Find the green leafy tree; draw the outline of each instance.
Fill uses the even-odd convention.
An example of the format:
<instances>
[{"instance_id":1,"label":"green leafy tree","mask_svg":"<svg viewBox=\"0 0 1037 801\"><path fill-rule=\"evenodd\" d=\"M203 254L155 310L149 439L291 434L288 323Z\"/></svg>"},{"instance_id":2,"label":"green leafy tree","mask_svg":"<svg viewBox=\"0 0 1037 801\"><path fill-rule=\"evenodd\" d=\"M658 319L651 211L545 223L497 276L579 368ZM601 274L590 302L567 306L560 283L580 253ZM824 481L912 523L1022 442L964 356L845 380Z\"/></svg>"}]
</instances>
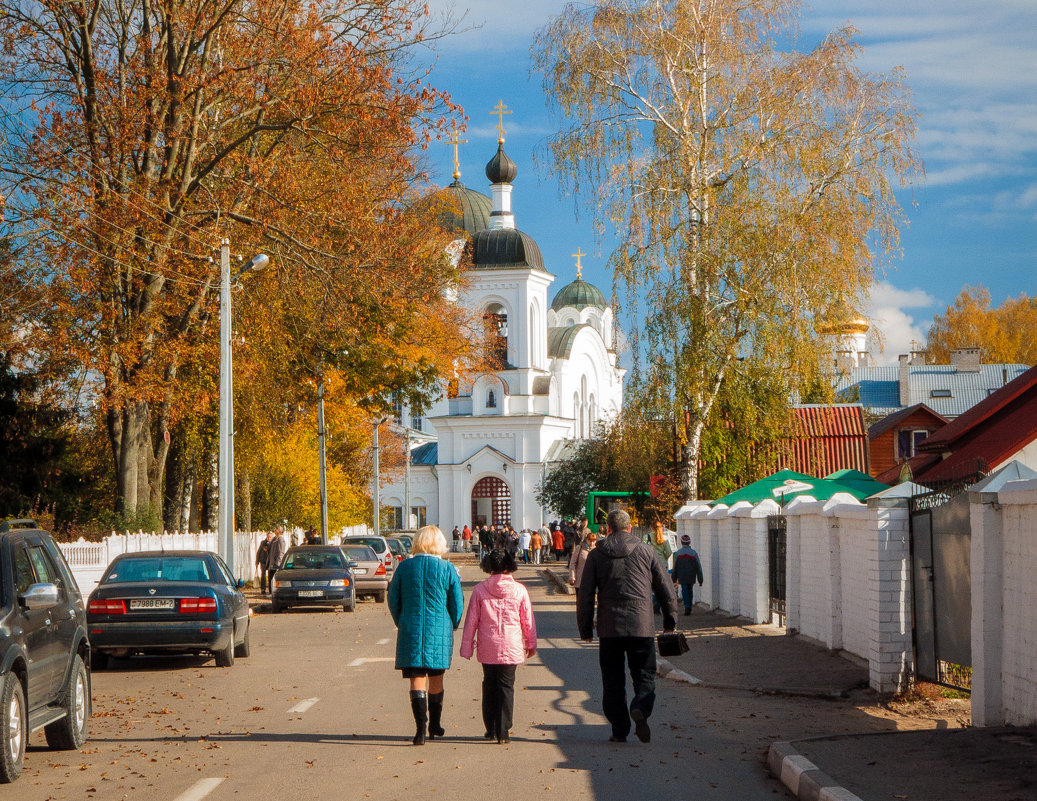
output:
<instances>
[{"instance_id":1,"label":"green leafy tree","mask_svg":"<svg viewBox=\"0 0 1037 801\"><path fill-rule=\"evenodd\" d=\"M600 229L613 228L621 242L609 261L627 291L634 351L631 393L675 428L681 486L686 499L699 497L699 467L704 432L741 360L785 371L787 386L794 391L819 359L818 327L851 316L883 255L897 249L900 212L893 190L918 168L908 146L916 127L901 74L866 75L853 64L859 50L850 29L836 30L807 53L778 48L794 34L799 3L792 0L636 0L595 0L587 4L570 4L539 33L533 57L554 106L568 122L547 145L555 169L578 196L584 189Z\"/></svg>"}]
</instances>

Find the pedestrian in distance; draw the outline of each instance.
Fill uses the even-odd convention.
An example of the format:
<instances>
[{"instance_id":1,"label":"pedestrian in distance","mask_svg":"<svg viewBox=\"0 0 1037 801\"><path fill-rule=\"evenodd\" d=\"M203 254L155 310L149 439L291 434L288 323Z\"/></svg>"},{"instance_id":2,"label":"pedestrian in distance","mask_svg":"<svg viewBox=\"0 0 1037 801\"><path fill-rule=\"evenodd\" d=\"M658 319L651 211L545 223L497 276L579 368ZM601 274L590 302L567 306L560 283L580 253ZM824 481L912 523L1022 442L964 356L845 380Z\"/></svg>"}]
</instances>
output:
<instances>
[{"instance_id":1,"label":"pedestrian in distance","mask_svg":"<svg viewBox=\"0 0 1037 801\"><path fill-rule=\"evenodd\" d=\"M263 540L259 545L256 552L255 561L256 571L260 580L260 591L264 596L267 592L267 565L270 545L274 537L274 532L268 531Z\"/></svg>"},{"instance_id":2,"label":"pedestrian in distance","mask_svg":"<svg viewBox=\"0 0 1037 801\"><path fill-rule=\"evenodd\" d=\"M655 550L657 555L662 563L663 569L669 572L670 568L670 559L672 555L672 551L664 525L661 521L656 521L653 525L653 537L651 543ZM661 607L660 599L658 595L653 595L653 610L655 614L659 614Z\"/></svg>"},{"instance_id":3,"label":"pedestrian in distance","mask_svg":"<svg viewBox=\"0 0 1037 801\"><path fill-rule=\"evenodd\" d=\"M416 726L413 745L425 745L425 740L445 735L441 722L444 699L444 676L451 663L454 633L462 619L463 596L458 572L450 562L442 558L449 546L442 531L437 526L424 526L415 534L410 557L397 566L388 590L388 605L391 616L398 629L395 666L409 682L411 706Z\"/></svg>"},{"instance_id":4,"label":"pedestrian in distance","mask_svg":"<svg viewBox=\"0 0 1037 801\"><path fill-rule=\"evenodd\" d=\"M541 555L539 563L546 563L552 546L552 542L551 529L545 521L539 531L541 543Z\"/></svg>"},{"instance_id":5,"label":"pedestrian in distance","mask_svg":"<svg viewBox=\"0 0 1037 801\"><path fill-rule=\"evenodd\" d=\"M560 527L556 525L551 535L552 539L552 546L554 553L556 562L560 561L564 555L565 551L565 537Z\"/></svg>"},{"instance_id":6,"label":"pedestrian in distance","mask_svg":"<svg viewBox=\"0 0 1037 801\"><path fill-rule=\"evenodd\" d=\"M276 524L274 531L274 535L270 544L267 556L267 586L269 591L272 591L272 580L276 572L279 568L287 551L288 546L283 524Z\"/></svg>"},{"instance_id":7,"label":"pedestrian in distance","mask_svg":"<svg viewBox=\"0 0 1037 801\"><path fill-rule=\"evenodd\" d=\"M529 549L534 565L541 565L541 556L543 543L542 540L542 535L540 530L531 532Z\"/></svg>"},{"instance_id":8,"label":"pedestrian in distance","mask_svg":"<svg viewBox=\"0 0 1037 801\"><path fill-rule=\"evenodd\" d=\"M535 654L537 646L537 634L528 591L512 577L517 566L514 554L504 549L494 549L483 559L481 568L491 576L475 586L469 601L459 655L468 660L475 653L483 668L482 711L486 739L496 739L497 743L508 743L513 722L514 685L517 666Z\"/></svg>"},{"instance_id":9,"label":"pedestrian in distance","mask_svg":"<svg viewBox=\"0 0 1037 801\"><path fill-rule=\"evenodd\" d=\"M700 587L703 583L703 574L699 557L697 553L691 546L691 536L686 534L681 536L681 547L673 554L674 562L672 574L674 579L680 586L684 609L684 616L690 616L693 605L693 589L696 579Z\"/></svg>"},{"instance_id":10,"label":"pedestrian in distance","mask_svg":"<svg viewBox=\"0 0 1037 801\"><path fill-rule=\"evenodd\" d=\"M455 525L452 531L452 549L455 553L460 551L461 535L459 527Z\"/></svg>"},{"instance_id":11,"label":"pedestrian in distance","mask_svg":"<svg viewBox=\"0 0 1037 801\"><path fill-rule=\"evenodd\" d=\"M579 588L585 563L590 551L594 549L597 539L597 535L590 531L578 546L577 545L569 561L569 585Z\"/></svg>"},{"instance_id":12,"label":"pedestrian in distance","mask_svg":"<svg viewBox=\"0 0 1037 801\"><path fill-rule=\"evenodd\" d=\"M471 549L472 530L467 523L462 530L462 539L464 552L468 553Z\"/></svg>"},{"instance_id":13,"label":"pedestrian in distance","mask_svg":"<svg viewBox=\"0 0 1037 801\"><path fill-rule=\"evenodd\" d=\"M613 510L607 517L608 535L588 554L577 593L577 620L581 640L592 643L596 616L602 686L602 710L612 729L611 742L625 742L632 723L637 737L643 742L650 742L651 733L648 721L654 708L656 659L654 618L652 612L652 594L656 592L663 603L663 629L668 632L674 630L678 607L672 582L653 548L632 534L629 514L622 510ZM625 667L629 670L633 683L633 696L628 709L626 699Z\"/></svg>"},{"instance_id":14,"label":"pedestrian in distance","mask_svg":"<svg viewBox=\"0 0 1037 801\"><path fill-rule=\"evenodd\" d=\"M519 532L518 539L518 549L524 563L529 564L531 560L530 557L530 553L531 533L528 529L524 528Z\"/></svg>"}]
</instances>

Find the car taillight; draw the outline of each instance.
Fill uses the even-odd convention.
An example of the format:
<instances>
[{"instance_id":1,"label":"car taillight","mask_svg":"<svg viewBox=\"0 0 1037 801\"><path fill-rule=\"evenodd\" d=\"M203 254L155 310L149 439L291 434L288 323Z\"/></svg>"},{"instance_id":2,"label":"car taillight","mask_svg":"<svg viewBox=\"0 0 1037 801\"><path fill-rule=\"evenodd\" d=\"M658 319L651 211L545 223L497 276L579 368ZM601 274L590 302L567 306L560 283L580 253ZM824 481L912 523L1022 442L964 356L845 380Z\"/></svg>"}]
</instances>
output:
<instances>
[{"instance_id":1,"label":"car taillight","mask_svg":"<svg viewBox=\"0 0 1037 801\"><path fill-rule=\"evenodd\" d=\"M386 553L385 561L385 565L391 565L392 561L392 556L390 552Z\"/></svg>"},{"instance_id":2,"label":"car taillight","mask_svg":"<svg viewBox=\"0 0 1037 801\"><path fill-rule=\"evenodd\" d=\"M216 612L217 606L215 598L207 597L200 597L196 598L181 598L179 604L179 612L185 614L211 613Z\"/></svg>"},{"instance_id":3,"label":"car taillight","mask_svg":"<svg viewBox=\"0 0 1037 801\"><path fill-rule=\"evenodd\" d=\"M382 575L382 576L386 575L385 565L381 564L376 568L375 575Z\"/></svg>"},{"instance_id":4,"label":"car taillight","mask_svg":"<svg viewBox=\"0 0 1037 801\"><path fill-rule=\"evenodd\" d=\"M118 599L94 599L89 602L88 611L92 614L105 615L126 614L126 605L124 600Z\"/></svg>"}]
</instances>

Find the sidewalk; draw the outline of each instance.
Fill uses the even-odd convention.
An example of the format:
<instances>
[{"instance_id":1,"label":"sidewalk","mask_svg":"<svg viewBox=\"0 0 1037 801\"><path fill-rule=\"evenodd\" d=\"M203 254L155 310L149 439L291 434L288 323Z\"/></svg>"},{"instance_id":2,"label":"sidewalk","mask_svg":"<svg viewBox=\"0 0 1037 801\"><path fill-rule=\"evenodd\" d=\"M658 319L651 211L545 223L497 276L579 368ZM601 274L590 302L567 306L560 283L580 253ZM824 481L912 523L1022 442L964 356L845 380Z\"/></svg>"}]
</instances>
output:
<instances>
[{"instance_id":1,"label":"sidewalk","mask_svg":"<svg viewBox=\"0 0 1037 801\"><path fill-rule=\"evenodd\" d=\"M767 761L769 770L796 796L804 801L1033 801L1037 798L1037 727L971 728L969 699L946 698L932 685L930 697L911 700L882 699L868 687L868 666L831 652L804 639L789 636L781 629L698 609L689 617L678 617L678 627L689 637L689 653L659 662L659 675L693 685L705 694L712 691L784 696L800 699L804 713L801 719L786 719L782 724L785 737L771 743Z\"/></svg>"}]
</instances>

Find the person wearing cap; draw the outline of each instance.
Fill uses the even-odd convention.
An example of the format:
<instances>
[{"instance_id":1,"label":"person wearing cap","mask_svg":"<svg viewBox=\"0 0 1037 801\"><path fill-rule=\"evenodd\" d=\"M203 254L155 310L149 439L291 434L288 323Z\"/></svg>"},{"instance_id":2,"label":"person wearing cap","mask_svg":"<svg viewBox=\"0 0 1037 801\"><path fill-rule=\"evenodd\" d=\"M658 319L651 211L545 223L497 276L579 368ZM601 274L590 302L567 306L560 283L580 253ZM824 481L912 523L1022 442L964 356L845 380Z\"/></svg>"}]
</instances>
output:
<instances>
[{"instance_id":1,"label":"person wearing cap","mask_svg":"<svg viewBox=\"0 0 1037 801\"><path fill-rule=\"evenodd\" d=\"M703 575L699 557L696 551L691 548L691 537L686 534L680 537L681 548L673 554L674 565L672 573L675 582L679 584L684 607L684 616L690 615L693 604L693 588L696 578L700 587L703 583Z\"/></svg>"}]
</instances>

